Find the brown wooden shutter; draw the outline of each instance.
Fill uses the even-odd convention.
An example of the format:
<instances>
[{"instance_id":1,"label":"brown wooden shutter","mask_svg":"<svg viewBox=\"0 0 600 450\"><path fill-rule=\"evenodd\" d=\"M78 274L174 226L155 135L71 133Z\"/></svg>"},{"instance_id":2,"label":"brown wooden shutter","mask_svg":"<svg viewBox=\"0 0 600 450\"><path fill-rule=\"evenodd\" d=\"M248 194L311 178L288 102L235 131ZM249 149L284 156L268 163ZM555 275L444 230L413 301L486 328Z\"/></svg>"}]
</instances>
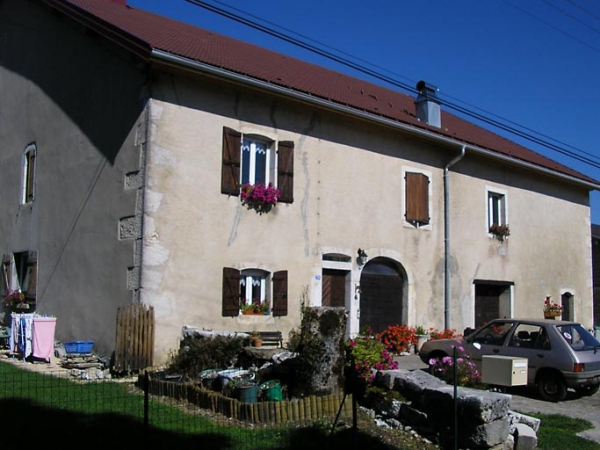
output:
<instances>
[{"instance_id":1,"label":"brown wooden shutter","mask_svg":"<svg viewBox=\"0 0 600 450\"><path fill-rule=\"evenodd\" d=\"M223 270L223 287L222 310L222 316L227 317L239 316L240 304L240 273L237 269L224 267Z\"/></svg>"},{"instance_id":2,"label":"brown wooden shutter","mask_svg":"<svg viewBox=\"0 0 600 450\"><path fill-rule=\"evenodd\" d=\"M1 275L0 282L1 282L0 287L2 294L6 294L10 292L10 280L9 278L10 274L9 270L10 262L10 254L4 254L2 259L1 270L0 277Z\"/></svg>"},{"instance_id":3,"label":"brown wooden shutter","mask_svg":"<svg viewBox=\"0 0 600 450\"><path fill-rule=\"evenodd\" d=\"M293 189L294 143L290 141L280 141L278 147L278 178L277 187L280 192L280 196L279 201L286 203L293 203Z\"/></svg>"},{"instance_id":4,"label":"brown wooden shutter","mask_svg":"<svg viewBox=\"0 0 600 450\"><path fill-rule=\"evenodd\" d=\"M242 133L226 127L223 127L222 169L222 174L221 193L238 196L239 194L240 166L241 140Z\"/></svg>"},{"instance_id":5,"label":"brown wooden shutter","mask_svg":"<svg viewBox=\"0 0 600 450\"><path fill-rule=\"evenodd\" d=\"M22 288L27 297L31 299L35 299L36 295L37 287L37 251L29 251L27 257L25 268L25 272L23 284Z\"/></svg>"},{"instance_id":6,"label":"brown wooden shutter","mask_svg":"<svg viewBox=\"0 0 600 450\"><path fill-rule=\"evenodd\" d=\"M428 197L429 187L429 181L428 177L420 173L414 173L406 172L406 212L405 216L407 221L412 222L416 222L422 224L428 224L430 220L429 215L429 201Z\"/></svg>"},{"instance_id":7,"label":"brown wooden shutter","mask_svg":"<svg viewBox=\"0 0 600 450\"><path fill-rule=\"evenodd\" d=\"M287 271L279 271L274 273L272 277L273 283L273 302L272 313L274 317L281 316L286 316L288 313L288 275Z\"/></svg>"}]
</instances>

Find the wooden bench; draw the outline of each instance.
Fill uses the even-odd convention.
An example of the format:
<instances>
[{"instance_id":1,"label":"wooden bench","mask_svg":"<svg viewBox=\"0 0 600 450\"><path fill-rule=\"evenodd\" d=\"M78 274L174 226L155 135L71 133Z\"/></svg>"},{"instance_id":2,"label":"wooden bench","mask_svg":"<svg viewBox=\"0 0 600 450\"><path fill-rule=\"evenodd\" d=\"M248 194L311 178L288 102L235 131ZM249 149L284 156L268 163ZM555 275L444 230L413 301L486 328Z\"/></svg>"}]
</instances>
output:
<instances>
[{"instance_id":1,"label":"wooden bench","mask_svg":"<svg viewBox=\"0 0 600 450\"><path fill-rule=\"evenodd\" d=\"M283 347L283 339L281 331L256 331L253 333L258 333L262 341L262 346L275 347L279 348ZM248 332L251 336L253 332Z\"/></svg>"}]
</instances>

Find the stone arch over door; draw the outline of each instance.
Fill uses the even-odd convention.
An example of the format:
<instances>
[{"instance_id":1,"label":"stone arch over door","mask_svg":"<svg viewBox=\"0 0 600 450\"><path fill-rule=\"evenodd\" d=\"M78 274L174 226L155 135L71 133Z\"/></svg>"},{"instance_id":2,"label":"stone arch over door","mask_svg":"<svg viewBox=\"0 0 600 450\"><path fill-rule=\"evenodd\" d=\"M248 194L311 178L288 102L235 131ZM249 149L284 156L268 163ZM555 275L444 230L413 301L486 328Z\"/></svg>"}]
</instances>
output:
<instances>
[{"instance_id":1,"label":"stone arch over door","mask_svg":"<svg viewBox=\"0 0 600 450\"><path fill-rule=\"evenodd\" d=\"M360 331L368 327L376 333L383 331L390 325L402 324L407 322L407 315L406 274L402 266L389 258L378 257L368 262L362 270L360 280Z\"/></svg>"}]
</instances>

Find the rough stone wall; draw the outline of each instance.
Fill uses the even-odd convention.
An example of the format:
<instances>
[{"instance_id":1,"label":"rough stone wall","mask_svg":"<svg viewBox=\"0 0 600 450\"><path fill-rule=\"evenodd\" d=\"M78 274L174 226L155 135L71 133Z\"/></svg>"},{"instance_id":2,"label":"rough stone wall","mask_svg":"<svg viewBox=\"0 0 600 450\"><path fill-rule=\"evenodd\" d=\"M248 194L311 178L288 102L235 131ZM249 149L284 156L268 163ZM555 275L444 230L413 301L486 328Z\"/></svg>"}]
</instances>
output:
<instances>
[{"instance_id":1,"label":"rough stone wall","mask_svg":"<svg viewBox=\"0 0 600 450\"><path fill-rule=\"evenodd\" d=\"M458 387L456 409L458 445L462 449L499 449L512 448L520 450L537 448L536 432L539 427L539 420L510 411L510 395L468 388ZM384 401L378 408L384 416L391 417L411 426L421 434L439 439L441 448L454 448L454 418L455 414L454 387L423 371L394 370L377 372L375 384L383 388L397 391L408 401L404 402L392 401L386 405Z\"/></svg>"}]
</instances>

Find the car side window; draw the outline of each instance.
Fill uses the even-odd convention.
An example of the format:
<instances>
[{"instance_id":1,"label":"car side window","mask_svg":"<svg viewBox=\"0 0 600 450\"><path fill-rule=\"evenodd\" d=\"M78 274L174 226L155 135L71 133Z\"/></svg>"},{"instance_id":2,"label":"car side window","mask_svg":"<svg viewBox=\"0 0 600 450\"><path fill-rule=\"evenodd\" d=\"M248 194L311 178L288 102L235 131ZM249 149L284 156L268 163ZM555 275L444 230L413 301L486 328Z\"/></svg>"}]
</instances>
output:
<instances>
[{"instance_id":1,"label":"car side window","mask_svg":"<svg viewBox=\"0 0 600 450\"><path fill-rule=\"evenodd\" d=\"M508 346L512 347L529 348L534 348L536 345L537 338L539 334L539 327L533 325L525 324L519 324L516 328L509 341Z\"/></svg>"},{"instance_id":2,"label":"car side window","mask_svg":"<svg viewBox=\"0 0 600 450\"><path fill-rule=\"evenodd\" d=\"M481 329L473 338L473 342L482 344L499 346L503 345L509 332L512 328L513 324L509 322L494 322Z\"/></svg>"},{"instance_id":3,"label":"car side window","mask_svg":"<svg viewBox=\"0 0 600 450\"><path fill-rule=\"evenodd\" d=\"M538 332L535 333L535 348L539 350L551 350L551 344L548 333L545 329L546 328L541 327Z\"/></svg>"}]
</instances>

